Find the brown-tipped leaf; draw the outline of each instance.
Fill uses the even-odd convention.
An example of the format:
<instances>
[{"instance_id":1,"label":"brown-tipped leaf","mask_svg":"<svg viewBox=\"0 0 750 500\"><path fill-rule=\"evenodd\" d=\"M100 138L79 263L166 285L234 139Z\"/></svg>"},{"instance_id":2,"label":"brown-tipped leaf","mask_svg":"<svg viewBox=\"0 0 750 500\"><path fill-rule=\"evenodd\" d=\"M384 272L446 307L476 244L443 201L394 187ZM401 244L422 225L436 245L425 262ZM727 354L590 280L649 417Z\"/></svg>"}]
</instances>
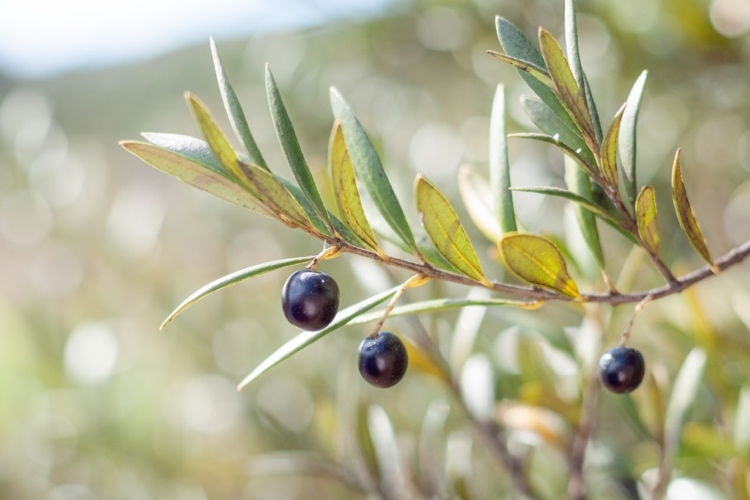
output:
<instances>
[{"instance_id":1,"label":"brown-tipped leaf","mask_svg":"<svg viewBox=\"0 0 750 500\"><path fill-rule=\"evenodd\" d=\"M418 175L415 182L415 196L417 208L426 232L438 251L452 266L465 275L479 282L488 283L484 276L478 258L470 240L453 207L440 191L431 183L421 175Z\"/></svg>"},{"instance_id":2,"label":"brown-tipped leaf","mask_svg":"<svg viewBox=\"0 0 750 500\"><path fill-rule=\"evenodd\" d=\"M623 104L616 114L603 142L601 152L601 165L602 173L612 189L613 193L618 194L619 176L617 162L617 154L620 125L623 114L626 108L626 104Z\"/></svg>"},{"instance_id":3,"label":"brown-tipped leaf","mask_svg":"<svg viewBox=\"0 0 750 500\"><path fill-rule=\"evenodd\" d=\"M565 261L556 246L548 240L540 236L524 234L511 234L503 237L498 244L501 256L507 267L516 275L534 285L553 290L572 298L577 299L581 297L576 284L569 275Z\"/></svg>"},{"instance_id":4,"label":"brown-tipped leaf","mask_svg":"<svg viewBox=\"0 0 750 500\"><path fill-rule=\"evenodd\" d=\"M711 266L714 273L718 273L719 271L714 264L709 252L708 248L689 201L682 177L680 162L680 150L678 149L675 156L672 173L672 194L673 200L680 225L692 246L701 257Z\"/></svg>"},{"instance_id":5,"label":"brown-tipped leaf","mask_svg":"<svg viewBox=\"0 0 750 500\"><path fill-rule=\"evenodd\" d=\"M655 197L655 192L652 186L648 185L642 188L636 200L635 205L636 218L639 234L643 242L651 253L658 255L659 242L660 241L657 222L657 209Z\"/></svg>"}]
</instances>

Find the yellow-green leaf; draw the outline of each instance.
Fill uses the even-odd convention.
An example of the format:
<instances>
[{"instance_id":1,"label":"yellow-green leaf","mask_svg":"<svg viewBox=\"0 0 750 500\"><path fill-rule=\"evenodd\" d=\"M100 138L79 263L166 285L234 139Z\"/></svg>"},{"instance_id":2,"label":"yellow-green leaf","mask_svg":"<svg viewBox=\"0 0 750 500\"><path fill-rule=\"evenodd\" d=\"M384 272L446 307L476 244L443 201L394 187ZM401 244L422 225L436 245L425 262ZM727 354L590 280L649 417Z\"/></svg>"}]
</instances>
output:
<instances>
[{"instance_id":1,"label":"yellow-green leaf","mask_svg":"<svg viewBox=\"0 0 750 500\"><path fill-rule=\"evenodd\" d=\"M348 152L340 123L335 122L329 145L329 163L334 194L340 217L346 225L362 242L375 251L379 251L376 239L364 213L352 163Z\"/></svg>"},{"instance_id":2,"label":"yellow-green leaf","mask_svg":"<svg viewBox=\"0 0 750 500\"><path fill-rule=\"evenodd\" d=\"M186 152L181 154L156 145L138 141L121 141L120 145L126 150L150 165L166 173L174 176L186 183L232 203L268 216L273 216L271 212L263 206L259 200L239 185L222 170L218 164L214 165L207 163L215 159L211 156L206 144L206 155L200 150L197 155L193 148L186 148Z\"/></svg>"},{"instance_id":3,"label":"yellow-green leaf","mask_svg":"<svg viewBox=\"0 0 750 500\"><path fill-rule=\"evenodd\" d=\"M540 28L539 33L540 48L548 71L558 96L570 112L574 120L581 131L585 140L594 153L598 152L598 144L596 144L593 125L585 97L579 88L572 72L559 45L549 32Z\"/></svg>"},{"instance_id":4,"label":"yellow-green leaf","mask_svg":"<svg viewBox=\"0 0 750 500\"><path fill-rule=\"evenodd\" d=\"M625 110L626 104L623 104L616 114L603 142L601 152L601 167L603 175L610 185L614 193L618 193L619 177L617 162L617 150L620 126L623 114Z\"/></svg>"},{"instance_id":5,"label":"yellow-green leaf","mask_svg":"<svg viewBox=\"0 0 750 500\"><path fill-rule=\"evenodd\" d=\"M689 201L682 177L680 162L680 150L678 149L675 156L672 173L672 194L673 200L680 225L692 246L701 257L711 266L714 273L718 273L719 269L714 264L699 226Z\"/></svg>"},{"instance_id":6,"label":"yellow-green leaf","mask_svg":"<svg viewBox=\"0 0 750 500\"><path fill-rule=\"evenodd\" d=\"M470 240L453 207L437 188L421 175L418 175L415 182L415 196L417 208L426 232L440 254L453 266L460 272L477 281L484 283L489 283L484 276L478 259Z\"/></svg>"},{"instance_id":7,"label":"yellow-green leaf","mask_svg":"<svg viewBox=\"0 0 750 500\"><path fill-rule=\"evenodd\" d=\"M287 189L271 172L256 165L238 162L245 173L249 182L258 192L263 203L269 210L286 219L294 225L305 227L311 230L314 230L308 217L304 209L295 198Z\"/></svg>"},{"instance_id":8,"label":"yellow-green leaf","mask_svg":"<svg viewBox=\"0 0 750 500\"><path fill-rule=\"evenodd\" d=\"M211 150L223 167L239 182L252 190L252 186L248 186L247 179L240 167L239 162L239 158L226 137L221 131L203 102L194 95L186 91L185 98L187 103L199 127L204 138L207 142Z\"/></svg>"},{"instance_id":9,"label":"yellow-green leaf","mask_svg":"<svg viewBox=\"0 0 750 500\"><path fill-rule=\"evenodd\" d=\"M546 86L552 88L553 84L549 74L542 68L530 62L515 57L489 50L488 53L492 56L511 65L516 68L527 73Z\"/></svg>"},{"instance_id":10,"label":"yellow-green leaf","mask_svg":"<svg viewBox=\"0 0 750 500\"><path fill-rule=\"evenodd\" d=\"M658 254L659 240L659 235L657 221L657 208L655 198L655 192L652 186L648 185L642 188L636 200L635 205L636 219L639 233L641 238L648 249L654 254Z\"/></svg>"},{"instance_id":11,"label":"yellow-green leaf","mask_svg":"<svg viewBox=\"0 0 750 500\"><path fill-rule=\"evenodd\" d=\"M551 242L540 236L524 234L511 234L503 237L498 244L501 256L507 267L516 275L532 284L553 290L575 299L581 298L576 284L569 275L565 261L556 246Z\"/></svg>"}]
</instances>

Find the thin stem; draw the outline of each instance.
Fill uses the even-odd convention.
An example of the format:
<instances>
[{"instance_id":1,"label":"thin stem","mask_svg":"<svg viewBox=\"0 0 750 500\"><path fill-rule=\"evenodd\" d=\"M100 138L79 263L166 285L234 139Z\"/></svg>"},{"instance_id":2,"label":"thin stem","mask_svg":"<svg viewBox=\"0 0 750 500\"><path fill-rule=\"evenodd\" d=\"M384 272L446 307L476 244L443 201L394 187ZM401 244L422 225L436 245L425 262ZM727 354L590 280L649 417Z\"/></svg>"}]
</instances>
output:
<instances>
[{"instance_id":1,"label":"thin stem","mask_svg":"<svg viewBox=\"0 0 750 500\"><path fill-rule=\"evenodd\" d=\"M493 291L521 299L530 300L575 302L574 299L555 292L538 288L491 281L485 285L462 275L436 268L429 264L414 262L393 257L385 258L372 251L333 238L316 235L327 240L332 245L340 247L342 251L372 259L385 264L413 271L430 278L467 286L484 286ZM642 291L627 293L615 293L611 291L603 293L583 293L578 302L603 303L614 305L639 302L649 296L654 300L677 293L715 274L710 265L706 265L696 270L677 278L663 286ZM725 270L745 260L750 254L750 241L747 241L715 260L715 266L720 270Z\"/></svg>"},{"instance_id":2,"label":"thin stem","mask_svg":"<svg viewBox=\"0 0 750 500\"><path fill-rule=\"evenodd\" d=\"M621 336L621 339L619 343L621 347L625 346L629 340L633 324L636 317L640 311L654 298L649 295L639 302L635 308Z\"/></svg>"}]
</instances>

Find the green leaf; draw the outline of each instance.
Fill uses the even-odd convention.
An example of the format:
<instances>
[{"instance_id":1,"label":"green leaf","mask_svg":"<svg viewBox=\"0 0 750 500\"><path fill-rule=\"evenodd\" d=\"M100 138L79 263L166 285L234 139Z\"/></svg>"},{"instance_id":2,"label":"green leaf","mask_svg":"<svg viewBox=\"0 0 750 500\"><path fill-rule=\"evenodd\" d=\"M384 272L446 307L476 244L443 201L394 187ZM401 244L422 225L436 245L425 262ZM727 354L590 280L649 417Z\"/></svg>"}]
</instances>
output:
<instances>
[{"instance_id":1,"label":"green leaf","mask_svg":"<svg viewBox=\"0 0 750 500\"><path fill-rule=\"evenodd\" d=\"M259 193L262 201L267 208L281 217L293 226L299 226L314 230L308 217L304 209L297 200L281 182L271 172L256 165L240 163L249 181Z\"/></svg>"},{"instance_id":2,"label":"green leaf","mask_svg":"<svg viewBox=\"0 0 750 500\"><path fill-rule=\"evenodd\" d=\"M489 298L468 298L449 298L435 299L397 306L389 313L389 318L393 317L426 313L433 313L447 310L458 309L475 306L511 306L529 309L537 308L539 304L535 302L523 302L510 300ZM377 311L364 314L351 321L349 324L362 324L378 320L382 317L384 311Z\"/></svg>"},{"instance_id":3,"label":"green leaf","mask_svg":"<svg viewBox=\"0 0 750 500\"><path fill-rule=\"evenodd\" d=\"M515 191L535 193L563 198L578 204L587 210L595 214L616 228L619 228L619 220L615 214L608 213L604 208L598 205L592 200L570 191L561 188L541 186L538 187L534 186L532 187L516 187L510 188Z\"/></svg>"},{"instance_id":4,"label":"green leaf","mask_svg":"<svg viewBox=\"0 0 750 500\"><path fill-rule=\"evenodd\" d=\"M332 236L332 234L324 221L320 217L314 209L311 203L299 187L290 181L276 174L272 174L277 180L289 193L293 197L303 210L309 220L311 225L320 233L327 236Z\"/></svg>"},{"instance_id":5,"label":"green leaf","mask_svg":"<svg viewBox=\"0 0 750 500\"><path fill-rule=\"evenodd\" d=\"M637 150L636 143L636 131L638 115L648 71L643 71L636 80L630 92L626 101L626 107L621 121L619 142L618 147L626 181L625 189L631 203L634 203L637 191L636 166L636 154Z\"/></svg>"},{"instance_id":6,"label":"green leaf","mask_svg":"<svg viewBox=\"0 0 750 500\"><path fill-rule=\"evenodd\" d=\"M375 237L364 212L354 172L344 138L340 123L336 122L334 126L329 145L329 164L334 194L339 213L343 221L351 230L367 247L380 253Z\"/></svg>"},{"instance_id":7,"label":"green leaf","mask_svg":"<svg viewBox=\"0 0 750 500\"><path fill-rule=\"evenodd\" d=\"M502 235L499 223L493 209L492 193L488 182L474 169L467 165L463 165L459 168L458 179L458 185L460 194L464 204L472 220L477 227L494 245Z\"/></svg>"},{"instance_id":8,"label":"green leaf","mask_svg":"<svg viewBox=\"0 0 750 500\"><path fill-rule=\"evenodd\" d=\"M556 94L567 108L591 150L595 155L598 151L598 145L595 140L593 126L586 100L578 86L574 76L559 45L549 32L541 28L539 32L539 41L547 69L554 83Z\"/></svg>"},{"instance_id":9,"label":"green leaf","mask_svg":"<svg viewBox=\"0 0 750 500\"><path fill-rule=\"evenodd\" d=\"M210 37L210 43L211 51L217 80L219 87L223 103L232 127L237 137L241 142L249 156L250 162L262 167L268 169L267 165L258 147L250 130L244 113L234 90L225 71L213 37Z\"/></svg>"},{"instance_id":10,"label":"green leaf","mask_svg":"<svg viewBox=\"0 0 750 500\"><path fill-rule=\"evenodd\" d=\"M257 212L267 216L273 217L272 213L259 203L257 198L241 187L216 161L205 142L189 137L163 134L159 134L158 140L163 144L170 143L170 148L162 146L136 141L121 141L120 145L126 150L150 165L166 173L174 176L186 183L220 198L240 206ZM150 138L157 134L143 134Z\"/></svg>"},{"instance_id":11,"label":"green leaf","mask_svg":"<svg viewBox=\"0 0 750 500\"><path fill-rule=\"evenodd\" d=\"M617 164L617 149L620 126L623 113L627 107L625 103L617 112L602 144L601 155L601 167L603 175L612 188L612 192L616 195L618 193L619 179L619 174Z\"/></svg>"},{"instance_id":12,"label":"green leaf","mask_svg":"<svg viewBox=\"0 0 750 500\"><path fill-rule=\"evenodd\" d=\"M706 243L696 219L688 198L684 184L680 164L680 150L678 149L675 156L672 173L672 196L679 223L692 246L701 257L711 266L714 273L718 273L719 269L715 265L711 257Z\"/></svg>"},{"instance_id":13,"label":"green leaf","mask_svg":"<svg viewBox=\"0 0 750 500\"><path fill-rule=\"evenodd\" d=\"M266 263L250 267L234 272L205 285L196 291L187 298L169 314L160 327L162 329L178 315L192 305L201 299L217 291L238 283L243 280L275 270L308 262L312 260L315 256L307 256L280 260Z\"/></svg>"},{"instance_id":14,"label":"green leaf","mask_svg":"<svg viewBox=\"0 0 750 500\"><path fill-rule=\"evenodd\" d=\"M553 88L553 82L546 70L542 67L536 65L527 61L522 60L515 57L489 50L488 53L492 56L506 63L527 74L546 87Z\"/></svg>"},{"instance_id":15,"label":"green leaf","mask_svg":"<svg viewBox=\"0 0 750 500\"><path fill-rule=\"evenodd\" d=\"M592 176L597 176L597 174L585 159L581 156L580 152L573 149L568 145L562 142L558 138L544 134L534 133L515 133L508 136L509 137L536 140L554 145L561 150L568 156L574 159L579 166L588 174Z\"/></svg>"},{"instance_id":16,"label":"green leaf","mask_svg":"<svg viewBox=\"0 0 750 500\"><path fill-rule=\"evenodd\" d=\"M605 271L605 260L601 245L599 233L594 214L577 204L574 208L577 220L586 244L598 267L602 272ZM590 199L592 195L592 190L591 181L589 175L580 168L573 159L566 155L564 159L566 184L570 190L584 198Z\"/></svg>"},{"instance_id":17,"label":"green leaf","mask_svg":"<svg viewBox=\"0 0 750 500\"><path fill-rule=\"evenodd\" d=\"M684 361L677 375L667 407L664 430L664 462L670 462L678 449L683 425L686 419L687 412L696 399L702 377L707 361L707 354L699 348L693 348Z\"/></svg>"},{"instance_id":18,"label":"green leaf","mask_svg":"<svg viewBox=\"0 0 750 500\"><path fill-rule=\"evenodd\" d=\"M268 65L267 64L265 77L267 97L272 119L278 139L285 157L302 191L310 202L315 212L324 223L329 227L328 214L318 190L311 172L302 152L299 142L275 81Z\"/></svg>"},{"instance_id":19,"label":"green leaf","mask_svg":"<svg viewBox=\"0 0 750 500\"><path fill-rule=\"evenodd\" d=\"M580 56L578 40L577 17L573 0L565 0L565 34L567 58L569 62L571 70L575 78L577 85L584 95L592 120L596 142L600 143L602 139L602 134L596 107L587 78L583 69Z\"/></svg>"},{"instance_id":20,"label":"green leaf","mask_svg":"<svg viewBox=\"0 0 750 500\"><path fill-rule=\"evenodd\" d=\"M503 237L498 244L501 257L508 268L516 275L532 284L556 291L571 298L579 299L580 295L577 286L568 273L566 264L560 252L552 242L540 236L523 234L511 234Z\"/></svg>"},{"instance_id":21,"label":"green leaf","mask_svg":"<svg viewBox=\"0 0 750 500\"><path fill-rule=\"evenodd\" d=\"M423 227L440 254L454 267L463 274L481 283L489 283L483 274L478 258L469 238L454 209L449 202L436 187L420 174L416 177L415 186L415 197L417 210L420 215Z\"/></svg>"},{"instance_id":22,"label":"green leaf","mask_svg":"<svg viewBox=\"0 0 750 500\"><path fill-rule=\"evenodd\" d=\"M249 184L247 178L240 165L240 159L225 136L219 128L204 103L191 93L185 92L185 99L200 129L212 152L224 169L238 182L249 189L253 192L253 186Z\"/></svg>"},{"instance_id":23,"label":"green leaf","mask_svg":"<svg viewBox=\"0 0 750 500\"><path fill-rule=\"evenodd\" d=\"M576 152L590 171L595 171L596 160L577 129L568 127L547 105L540 100L528 97L521 97L521 103L522 107L532 121L542 132L568 146L568 148Z\"/></svg>"},{"instance_id":24,"label":"green leaf","mask_svg":"<svg viewBox=\"0 0 750 500\"><path fill-rule=\"evenodd\" d=\"M496 28L499 40L507 55L516 59L528 62L541 68L545 68L545 62L542 56L536 48L512 23L498 16L496 20ZM578 130L570 115L550 86L545 84L523 71L518 71L520 76L532 90L552 111L567 127L573 130Z\"/></svg>"},{"instance_id":25,"label":"green leaf","mask_svg":"<svg viewBox=\"0 0 750 500\"><path fill-rule=\"evenodd\" d=\"M390 298L400 289L400 285L348 307L337 314L333 322L325 328L316 332L303 331L280 347L257 366L238 386L237 390L240 390L261 375L281 362L335 330L345 325L355 318Z\"/></svg>"},{"instance_id":26,"label":"green leaf","mask_svg":"<svg viewBox=\"0 0 750 500\"><path fill-rule=\"evenodd\" d=\"M639 234L645 245L653 255L658 255L659 241L659 235L657 221L657 208L655 198L655 192L652 186L648 185L642 188L636 200L635 204L636 220Z\"/></svg>"},{"instance_id":27,"label":"green leaf","mask_svg":"<svg viewBox=\"0 0 750 500\"><path fill-rule=\"evenodd\" d=\"M503 232L517 232L516 218L512 194L510 190L511 184L505 125L505 100L504 89L503 85L498 85L494 96L490 122L489 157L490 180L493 196L493 200L498 221Z\"/></svg>"},{"instance_id":28,"label":"green leaf","mask_svg":"<svg viewBox=\"0 0 750 500\"><path fill-rule=\"evenodd\" d=\"M412 232L408 224L402 208L389 181L381 162L369 138L348 104L335 88L330 88L330 94L331 104L335 118L341 123L346 145L356 174L361 183L365 185L376 207L392 230L397 234L412 251L419 252Z\"/></svg>"}]
</instances>

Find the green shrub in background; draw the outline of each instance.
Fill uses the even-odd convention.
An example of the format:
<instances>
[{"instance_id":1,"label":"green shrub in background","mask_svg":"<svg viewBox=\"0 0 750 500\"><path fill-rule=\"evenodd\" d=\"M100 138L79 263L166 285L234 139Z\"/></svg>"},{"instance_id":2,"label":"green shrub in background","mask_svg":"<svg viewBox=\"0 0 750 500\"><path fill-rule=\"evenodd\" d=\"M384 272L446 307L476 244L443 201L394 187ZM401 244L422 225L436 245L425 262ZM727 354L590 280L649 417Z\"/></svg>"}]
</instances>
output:
<instances>
[{"instance_id":1,"label":"green shrub in background","mask_svg":"<svg viewBox=\"0 0 750 500\"><path fill-rule=\"evenodd\" d=\"M679 149L672 162L671 189L658 195L671 198L684 237L707 264L686 273L675 273L662 256L656 188L638 182L636 126L647 73L637 78L624 104L604 127L578 53L576 17L572 1L565 2L565 50L544 28L538 31L538 47L507 19L497 17L496 28L503 53L489 51L492 56L515 67L536 96L520 103L539 132L506 135L504 87L498 86L492 106L488 172L462 165L457 174L463 207L457 207L421 173L415 178L413 202L420 229L412 223L372 142L342 94L332 88L329 96L335 119L330 137L327 173L316 176L308 165L272 72L266 69L266 91L276 134L296 183L271 170L258 147L212 41L212 51L222 99L242 151L235 151L204 104L190 92L185 96L204 140L173 134L143 134L148 142L124 141L120 145L144 161L200 189L318 238L325 246L317 256L291 256L232 273L199 289L172 312L162 327L201 298L240 281L281 268L305 265L314 272L328 260L351 254L412 273L401 284L356 302L341 298L343 308L327 327L298 334L269 355L238 385L243 388L287 358L339 328L354 324L373 339L392 318L416 314L426 319L450 310L473 311L473 326L456 330L448 341L417 320L413 330L401 329L411 368L437 379L504 475L500 482L478 482L471 452L446 441L444 452L437 452L448 413L440 406L430 406L409 462L386 414L379 405L360 404L352 418L352 445L324 462L305 456L286 456L290 470L327 474L358 490L386 497L478 497L559 498L563 490L571 498L596 498L613 491L626 498L662 498L681 494L747 496L748 444L746 427L750 426L750 384L727 384L720 392L725 404L702 407L704 426L685 424L698 401L713 399L700 393L707 372L721 382L719 361L724 354L719 341L703 341L692 347L671 381L645 358L646 371L621 347L639 348L631 333L643 308L742 262L750 252L749 241L714 259L699 226L684 183ZM579 326L565 330L541 327L532 333L511 329L502 333L501 349L509 349L510 377L498 375L486 355L474 349L483 317L491 308L522 308L529 315L544 315L553 301L578 315ZM565 156L565 187L512 185L507 137L530 139L559 148ZM538 235L525 230L512 202L514 190L567 200L574 205L576 223L553 235ZM640 290L637 271L642 265L661 276L661 284ZM600 379L617 394L604 400L617 411L602 411ZM458 215L463 209L480 232L472 237ZM612 308L631 304L629 319L622 324ZM431 286L430 298L410 300L410 291ZM637 363L636 375L611 383ZM513 372L524 374L524 384L513 384ZM625 260L609 257L627 247ZM441 295L444 284L458 285ZM623 421L611 427L612 417Z\"/></svg>"}]
</instances>

